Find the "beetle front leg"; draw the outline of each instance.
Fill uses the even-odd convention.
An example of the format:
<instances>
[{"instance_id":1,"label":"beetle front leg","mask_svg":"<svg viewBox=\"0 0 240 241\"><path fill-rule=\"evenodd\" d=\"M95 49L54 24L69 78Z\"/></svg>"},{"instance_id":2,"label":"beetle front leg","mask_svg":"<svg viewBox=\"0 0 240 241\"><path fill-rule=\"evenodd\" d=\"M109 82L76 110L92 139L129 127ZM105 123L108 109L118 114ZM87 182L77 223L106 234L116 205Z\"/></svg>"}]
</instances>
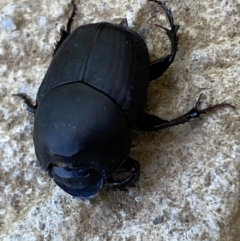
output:
<instances>
[{"instance_id":1,"label":"beetle front leg","mask_svg":"<svg viewBox=\"0 0 240 241\"><path fill-rule=\"evenodd\" d=\"M201 94L196 104L190 111L183 115L171 121L164 120L156 116L145 113L142 113L139 117L137 121L136 125L140 130L145 131L155 131L185 123L185 122L189 122L190 119L199 118L201 114L204 114L212 110L222 107L224 107L229 106L233 108L235 107L227 103L223 103L214 105L202 110L198 110L201 103L200 99L201 101L202 94Z\"/></svg>"},{"instance_id":2,"label":"beetle front leg","mask_svg":"<svg viewBox=\"0 0 240 241\"><path fill-rule=\"evenodd\" d=\"M33 105L29 96L24 93L17 93L19 94L14 94L11 96L15 96L19 97L24 100L24 101L27 106L27 110L32 113L35 114L37 107L37 105Z\"/></svg>"},{"instance_id":3,"label":"beetle front leg","mask_svg":"<svg viewBox=\"0 0 240 241\"><path fill-rule=\"evenodd\" d=\"M66 31L62 29L60 30L60 34L61 36L59 41L57 41L56 45L55 43L55 48L53 52L53 57L57 51L66 38L67 38L71 31L71 26L73 21L74 15L75 17L76 9L77 9L75 4L73 0L71 3L73 5L73 9L70 17L68 20L67 26L67 30Z\"/></svg>"},{"instance_id":4,"label":"beetle front leg","mask_svg":"<svg viewBox=\"0 0 240 241\"><path fill-rule=\"evenodd\" d=\"M179 26L174 24L174 21L171 12L171 10L166 7L165 3L155 0L149 0L157 3L160 4L166 13L170 24L170 29L168 29L162 26L158 25L156 25L164 30L165 30L171 42L171 53L165 57L158 59L150 63L150 81L155 79L161 76L168 68L174 60L177 51L178 45L178 41L177 32L179 28Z\"/></svg>"},{"instance_id":5,"label":"beetle front leg","mask_svg":"<svg viewBox=\"0 0 240 241\"><path fill-rule=\"evenodd\" d=\"M117 180L114 179L113 175L106 179L107 182L110 187L118 188L125 187L129 184L131 183L139 177L140 173L140 166L139 162L129 157L127 159L116 173L116 175L119 174L121 175L122 173L127 172L131 172L131 175L123 179Z\"/></svg>"}]
</instances>

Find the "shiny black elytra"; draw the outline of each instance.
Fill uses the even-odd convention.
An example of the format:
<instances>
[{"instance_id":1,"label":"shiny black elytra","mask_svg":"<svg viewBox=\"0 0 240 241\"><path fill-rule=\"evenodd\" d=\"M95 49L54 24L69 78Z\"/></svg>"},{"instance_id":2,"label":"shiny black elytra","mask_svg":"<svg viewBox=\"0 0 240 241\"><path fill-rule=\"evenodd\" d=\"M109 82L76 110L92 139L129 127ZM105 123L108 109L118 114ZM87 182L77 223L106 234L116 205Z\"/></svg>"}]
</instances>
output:
<instances>
[{"instance_id":1,"label":"shiny black elytra","mask_svg":"<svg viewBox=\"0 0 240 241\"><path fill-rule=\"evenodd\" d=\"M175 25L170 10L160 1L153 1L161 6L166 13L170 24L170 29L158 26L165 30L171 42L171 53L165 57L150 63L146 45L141 37L135 32L129 28L126 19L118 25L104 22L80 26L74 32L70 33L71 25L76 9L75 5L67 26L67 31L61 31L61 39L57 44L54 52L54 56L37 94L36 105L32 105L29 97L23 93L16 94L25 100L29 110L35 114L34 131L34 144L37 157L43 169L48 172L58 186L71 195L83 198L90 198L96 195L101 189L104 182L113 187L124 187L139 177L140 171L139 162L129 157L131 142L131 133L134 126L143 131L153 131L158 130L187 122L214 108L225 105L225 103L213 106L203 110L199 110L200 98L194 108L182 116L171 121L164 120L144 112L144 105L146 97L146 90L150 81L159 77L164 73L174 60L178 43L177 32L179 27ZM119 174L126 173L129 174L119 179Z\"/></svg>"}]
</instances>

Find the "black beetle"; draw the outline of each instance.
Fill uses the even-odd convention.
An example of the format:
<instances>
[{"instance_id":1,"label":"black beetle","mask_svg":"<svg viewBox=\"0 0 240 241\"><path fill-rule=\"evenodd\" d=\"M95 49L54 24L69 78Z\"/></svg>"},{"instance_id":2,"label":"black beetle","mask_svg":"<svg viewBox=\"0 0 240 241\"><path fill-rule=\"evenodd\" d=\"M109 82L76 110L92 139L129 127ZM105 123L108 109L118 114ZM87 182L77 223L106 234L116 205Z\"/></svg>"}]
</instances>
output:
<instances>
[{"instance_id":1,"label":"black beetle","mask_svg":"<svg viewBox=\"0 0 240 241\"><path fill-rule=\"evenodd\" d=\"M159 27L165 30L171 42L171 53L165 57L150 63L146 45L141 37L135 32L129 28L126 19L118 25L105 22L90 24L78 27L74 32L70 33L71 25L76 9L74 2L74 9L67 25L67 31L61 30L61 38L56 46L53 59L38 91L35 107L27 95L20 93L16 95L24 99L29 111L33 112L35 116L34 129L34 144L37 157L43 169L48 172L58 186L71 195L83 198L90 198L97 194L101 189L104 181L114 187L126 186L140 176L140 169L139 162L129 157L131 142L131 133L134 127L144 131L153 131L158 130L187 122L214 108L228 104L223 103L199 111L200 96L194 108L182 116L171 121L164 120L144 112L144 105L146 97L146 90L150 81L159 77L163 74L174 60L178 43L177 32L179 27L175 25L170 10L161 1L150 0L159 4L165 11L170 24L170 29L160 26ZM116 180L117 172L128 172L127 176Z\"/></svg>"}]
</instances>

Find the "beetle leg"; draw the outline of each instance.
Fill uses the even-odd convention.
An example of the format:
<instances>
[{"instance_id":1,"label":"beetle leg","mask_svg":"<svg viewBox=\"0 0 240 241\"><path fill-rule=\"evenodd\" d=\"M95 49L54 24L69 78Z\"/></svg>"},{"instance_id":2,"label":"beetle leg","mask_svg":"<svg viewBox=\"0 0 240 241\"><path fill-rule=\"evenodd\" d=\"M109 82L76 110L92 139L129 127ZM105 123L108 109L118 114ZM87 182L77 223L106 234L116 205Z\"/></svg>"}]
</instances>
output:
<instances>
[{"instance_id":1,"label":"beetle leg","mask_svg":"<svg viewBox=\"0 0 240 241\"><path fill-rule=\"evenodd\" d=\"M67 26L67 30L65 30L61 28L60 33L61 36L59 41L57 41L56 45L55 43L55 48L53 52L53 57L57 51L66 38L67 38L71 31L71 27L76 11L77 8L73 0L71 3L73 5L73 9L70 17L68 20Z\"/></svg>"},{"instance_id":2,"label":"beetle leg","mask_svg":"<svg viewBox=\"0 0 240 241\"><path fill-rule=\"evenodd\" d=\"M37 106L38 105L33 105L31 101L30 97L23 93L17 93L19 94L14 94L11 96L15 96L19 97L24 100L24 101L27 106L27 110L32 113L35 114L35 113Z\"/></svg>"},{"instance_id":3,"label":"beetle leg","mask_svg":"<svg viewBox=\"0 0 240 241\"><path fill-rule=\"evenodd\" d=\"M118 188L127 186L129 184L138 178L140 174L140 166L139 162L129 157L127 159L116 173L117 174L121 174L127 171L127 172L131 172L131 175L123 179L119 180L114 180L114 179L113 175L106 179L107 182L110 187Z\"/></svg>"},{"instance_id":4,"label":"beetle leg","mask_svg":"<svg viewBox=\"0 0 240 241\"><path fill-rule=\"evenodd\" d=\"M124 19L120 22L119 26L124 28L128 30L129 30L128 22L126 18Z\"/></svg>"},{"instance_id":5,"label":"beetle leg","mask_svg":"<svg viewBox=\"0 0 240 241\"><path fill-rule=\"evenodd\" d=\"M171 12L171 10L166 7L165 3L155 0L150 0L148 1L153 1L161 5L162 9L163 8L167 15L170 25L170 29L168 29L162 26L155 24L159 27L166 31L167 34L171 42L171 53L165 57L156 60L150 63L150 81L155 79L161 76L168 68L174 60L178 47L178 41L177 32L179 28L179 26L174 24L174 21Z\"/></svg>"},{"instance_id":6,"label":"beetle leg","mask_svg":"<svg viewBox=\"0 0 240 241\"><path fill-rule=\"evenodd\" d=\"M137 121L136 125L140 130L145 131L153 131L162 129L174 126L181 124L184 124L185 122L189 122L190 119L199 118L201 114L204 114L215 109L222 107L224 107L229 106L233 108L235 107L227 103L223 103L217 104L201 110L199 108L201 101L202 94L201 94L197 102L193 108L190 111L183 115L171 121L164 120L159 118L159 117L145 113L142 113L139 117Z\"/></svg>"}]
</instances>

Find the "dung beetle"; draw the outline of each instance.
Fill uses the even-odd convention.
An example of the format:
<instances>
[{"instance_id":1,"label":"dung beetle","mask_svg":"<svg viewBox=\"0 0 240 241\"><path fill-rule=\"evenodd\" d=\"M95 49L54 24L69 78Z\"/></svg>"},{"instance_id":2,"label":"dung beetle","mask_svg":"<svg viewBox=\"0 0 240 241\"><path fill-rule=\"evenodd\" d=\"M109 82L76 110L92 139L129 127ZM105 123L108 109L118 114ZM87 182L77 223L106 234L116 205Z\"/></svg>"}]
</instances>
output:
<instances>
[{"instance_id":1,"label":"dung beetle","mask_svg":"<svg viewBox=\"0 0 240 241\"><path fill-rule=\"evenodd\" d=\"M175 24L170 10L161 1L151 0L161 6L166 14L170 25L170 29L157 25L165 31L171 43L171 53L150 63L147 47L141 36L129 28L126 18L118 25L106 22L95 23L81 26L71 33L71 25L77 8L73 2L73 11L67 25L67 31L61 30L61 37L55 48L53 58L51 63L37 93L36 105L32 104L29 97L22 93L16 94L26 102L28 111L33 112L35 117L33 137L36 155L43 169L48 172L58 186L71 195L85 199L93 197L102 189L103 183L107 183L110 187L125 187L140 176L140 163L129 156L131 145L131 134L134 128L144 131L154 131L184 123L211 110L228 104L224 103L218 104L202 110L199 109L201 95L194 107L184 115L171 121L164 120L156 116L148 114L143 110L146 98L146 91L150 81L159 77L166 71L173 61L177 52L178 42L177 32L180 27Z\"/></svg>"}]
</instances>

